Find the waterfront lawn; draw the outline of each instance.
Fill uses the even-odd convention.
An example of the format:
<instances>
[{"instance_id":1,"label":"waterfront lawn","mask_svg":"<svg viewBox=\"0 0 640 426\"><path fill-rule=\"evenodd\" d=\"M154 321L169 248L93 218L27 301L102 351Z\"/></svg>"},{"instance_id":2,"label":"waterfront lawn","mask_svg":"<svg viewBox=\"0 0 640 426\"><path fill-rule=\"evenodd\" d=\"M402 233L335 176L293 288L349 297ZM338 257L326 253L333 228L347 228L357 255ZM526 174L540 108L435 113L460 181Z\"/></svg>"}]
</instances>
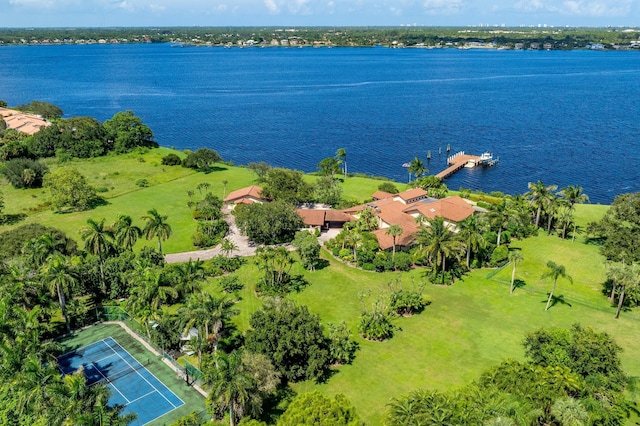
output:
<instances>
[{"instance_id":1,"label":"waterfront lawn","mask_svg":"<svg viewBox=\"0 0 640 426\"><path fill-rule=\"evenodd\" d=\"M357 336L357 324L363 308L361 294L371 294L363 299L368 309L377 296L389 293L388 283L400 279L404 286L410 288L424 281L424 268L405 273L374 273L352 268L336 260L324 249L321 255L330 265L314 272L303 271L297 264L293 273L303 273L311 285L289 297L319 315L324 324L345 321L360 346L353 364L337 368L325 384L305 382L292 385L296 392L319 390L328 394L343 393L352 401L368 424L381 424L390 400L418 388L450 390L463 386L478 378L482 371L507 359L525 360L521 344L526 333L545 327L568 327L577 323L607 332L624 348L622 359L625 370L632 376L640 376L640 360L634 355L640 352L640 343L635 336L640 324L640 315L637 311L623 312L619 320L614 319L615 309L600 292L605 275L605 266L596 246L567 241L542 233L537 237L513 242L512 247L523 251L525 259L517 268L516 277L525 284L509 295L511 265L501 270L485 269L474 271L450 286L425 285L425 297L433 302L419 315L394 320L398 328L394 337L386 342L369 342ZM249 328L248 318L263 302L255 296L254 289L260 273L250 260L238 273L245 286L241 293L242 300L237 305L242 313L233 320L242 331ZM559 280L556 291L559 301L545 312L544 308L552 282L542 277L548 259L565 266L575 283Z\"/></svg>"}]
</instances>

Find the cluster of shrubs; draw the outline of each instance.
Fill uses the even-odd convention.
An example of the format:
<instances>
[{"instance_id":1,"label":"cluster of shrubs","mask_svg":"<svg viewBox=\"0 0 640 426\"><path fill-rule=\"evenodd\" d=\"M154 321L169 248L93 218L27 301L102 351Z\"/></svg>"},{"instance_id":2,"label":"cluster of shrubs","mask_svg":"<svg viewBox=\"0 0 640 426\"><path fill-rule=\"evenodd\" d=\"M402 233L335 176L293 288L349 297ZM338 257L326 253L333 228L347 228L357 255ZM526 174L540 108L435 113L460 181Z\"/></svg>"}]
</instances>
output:
<instances>
[{"instance_id":1,"label":"cluster of shrubs","mask_svg":"<svg viewBox=\"0 0 640 426\"><path fill-rule=\"evenodd\" d=\"M204 172L209 172L215 163L223 162L221 156L214 150L206 148L201 148L194 151L186 151L186 157L182 160L178 155L171 153L163 157L161 161L163 165L172 166L176 166L180 165L184 167L193 169Z\"/></svg>"}]
</instances>

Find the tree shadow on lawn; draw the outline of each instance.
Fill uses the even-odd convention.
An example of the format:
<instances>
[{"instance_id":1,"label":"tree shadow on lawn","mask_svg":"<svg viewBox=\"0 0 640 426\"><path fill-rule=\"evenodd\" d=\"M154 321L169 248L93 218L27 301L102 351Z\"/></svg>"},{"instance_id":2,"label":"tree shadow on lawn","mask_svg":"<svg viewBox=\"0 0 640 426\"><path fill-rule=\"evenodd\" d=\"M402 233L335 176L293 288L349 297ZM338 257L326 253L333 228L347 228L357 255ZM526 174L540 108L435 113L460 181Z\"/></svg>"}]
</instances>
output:
<instances>
[{"instance_id":1,"label":"tree shadow on lawn","mask_svg":"<svg viewBox=\"0 0 640 426\"><path fill-rule=\"evenodd\" d=\"M24 220L27 216L27 215L23 213L18 213L20 214L7 214L3 216L0 215L0 224L5 225L12 225Z\"/></svg>"},{"instance_id":2,"label":"tree shadow on lawn","mask_svg":"<svg viewBox=\"0 0 640 426\"><path fill-rule=\"evenodd\" d=\"M515 279L514 282L513 287L514 291L518 289L523 288L526 286L526 282L523 280L519 279Z\"/></svg>"},{"instance_id":3,"label":"tree shadow on lawn","mask_svg":"<svg viewBox=\"0 0 640 426\"><path fill-rule=\"evenodd\" d=\"M315 265L315 270L320 270L324 269L330 265L330 263L328 260L320 259L319 259Z\"/></svg>"},{"instance_id":4,"label":"tree shadow on lawn","mask_svg":"<svg viewBox=\"0 0 640 426\"><path fill-rule=\"evenodd\" d=\"M557 304L568 305L566 306L573 307L570 303L565 300L565 296L563 295L557 295L559 296L553 295L549 307L550 308L554 307ZM546 299L541 302L546 304L548 299ZM550 293L547 293L547 298L549 294Z\"/></svg>"},{"instance_id":5,"label":"tree shadow on lawn","mask_svg":"<svg viewBox=\"0 0 640 426\"><path fill-rule=\"evenodd\" d=\"M217 166L213 166L206 169L199 170L206 174L208 174L214 172L225 171L229 169L226 167Z\"/></svg>"}]
</instances>

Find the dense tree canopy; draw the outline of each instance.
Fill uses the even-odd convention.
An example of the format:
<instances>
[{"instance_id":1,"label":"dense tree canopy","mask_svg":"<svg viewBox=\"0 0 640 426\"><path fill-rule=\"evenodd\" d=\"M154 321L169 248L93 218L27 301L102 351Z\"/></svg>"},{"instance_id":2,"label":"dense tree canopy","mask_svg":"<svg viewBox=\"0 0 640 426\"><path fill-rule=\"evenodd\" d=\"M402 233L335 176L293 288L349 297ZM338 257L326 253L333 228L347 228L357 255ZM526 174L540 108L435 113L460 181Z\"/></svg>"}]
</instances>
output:
<instances>
[{"instance_id":1,"label":"dense tree canopy","mask_svg":"<svg viewBox=\"0 0 640 426\"><path fill-rule=\"evenodd\" d=\"M117 112L110 120L105 121L104 126L107 133L107 138L109 142L113 144L113 150L117 153L121 153L128 152L137 147L158 147L157 143L153 141L153 132L149 127L143 124L141 118L134 115L132 111Z\"/></svg>"},{"instance_id":2,"label":"dense tree canopy","mask_svg":"<svg viewBox=\"0 0 640 426\"><path fill-rule=\"evenodd\" d=\"M628 263L640 261L640 247L637 243L640 238L640 192L634 193L623 194L616 197L610 208L599 222L590 224L589 227L590 233L602 242L601 252L607 259L621 262L622 261Z\"/></svg>"},{"instance_id":3,"label":"dense tree canopy","mask_svg":"<svg viewBox=\"0 0 640 426\"><path fill-rule=\"evenodd\" d=\"M276 201L282 201L294 204L308 202L312 200L312 186L304 181L302 172L280 168L271 168L266 174L265 181L262 187L262 196L269 200Z\"/></svg>"},{"instance_id":4,"label":"dense tree canopy","mask_svg":"<svg viewBox=\"0 0 640 426\"><path fill-rule=\"evenodd\" d=\"M296 426L300 425L317 426L360 426L364 424L360 419L355 408L347 398L343 395L338 395L333 398L328 397L317 391L297 395L280 418L278 420L277 426Z\"/></svg>"},{"instance_id":5,"label":"dense tree canopy","mask_svg":"<svg viewBox=\"0 0 640 426\"><path fill-rule=\"evenodd\" d=\"M303 222L301 218L296 212L292 205L282 202L276 202L262 204L256 203L248 205L238 205L234 211L238 228L254 242L264 244L278 244L292 241L297 231L303 226Z\"/></svg>"},{"instance_id":6,"label":"dense tree canopy","mask_svg":"<svg viewBox=\"0 0 640 426\"><path fill-rule=\"evenodd\" d=\"M255 353L261 353L268 357L287 380L294 382L307 379L320 380L327 374L331 360L328 340L324 335L318 316L310 313L306 306L298 306L286 299L274 299L266 302L264 306L253 314L249 321L252 329L247 332L245 343L248 350Z\"/></svg>"}]
</instances>

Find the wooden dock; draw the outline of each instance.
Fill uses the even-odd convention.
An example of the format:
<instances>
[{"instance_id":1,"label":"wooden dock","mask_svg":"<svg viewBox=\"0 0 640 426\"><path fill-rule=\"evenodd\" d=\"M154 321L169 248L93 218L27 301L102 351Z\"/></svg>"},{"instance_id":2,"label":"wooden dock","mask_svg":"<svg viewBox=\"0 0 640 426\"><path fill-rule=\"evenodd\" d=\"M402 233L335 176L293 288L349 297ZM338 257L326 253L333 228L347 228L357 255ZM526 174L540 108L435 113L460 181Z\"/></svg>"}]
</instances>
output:
<instances>
[{"instance_id":1,"label":"wooden dock","mask_svg":"<svg viewBox=\"0 0 640 426\"><path fill-rule=\"evenodd\" d=\"M447 163L450 165L446 169L435 175L438 179L442 180L450 176L466 166L467 164L472 163L474 166L480 163L479 162L481 157L473 155L466 154L463 152L459 152L449 157Z\"/></svg>"}]
</instances>

